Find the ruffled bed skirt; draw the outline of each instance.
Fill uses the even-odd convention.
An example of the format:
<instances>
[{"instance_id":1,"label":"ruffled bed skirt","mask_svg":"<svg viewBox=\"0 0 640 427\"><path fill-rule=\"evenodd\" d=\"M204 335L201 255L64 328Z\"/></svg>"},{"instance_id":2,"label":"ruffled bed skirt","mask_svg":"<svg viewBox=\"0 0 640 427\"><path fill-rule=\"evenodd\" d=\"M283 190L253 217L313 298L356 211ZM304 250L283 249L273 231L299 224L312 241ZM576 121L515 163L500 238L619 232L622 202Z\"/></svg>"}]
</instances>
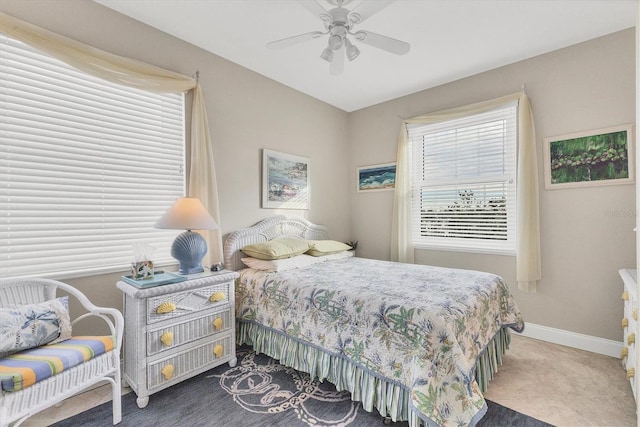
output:
<instances>
[{"instance_id":1,"label":"ruffled bed skirt","mask_svg":"<svg viewBox=\"0 0 640 427\"><path fill-rule=\"evenodd\" d=\"M409 390L399 383L375 376L372 372L338 355L331 355L311 345L300 342L277 331L252 323L237 321L237 343L251 345L256 352L265 354L277 360L282 364L310 374L311 378L317 378L321 381L327 380L336 386L339 391L346 390L351 393L353 401L360 401L366 411L371 412L375 409L384 417L388 417L395 421L408 421L410 427L417 427L426 423L410 410L411 404ZM476 360L475 369L475 377L482 392L486 391L488 385L502 361L502 356L508 348L511 340L509 330L505 327L498 331Z\"/></svg>"}]
</instances>

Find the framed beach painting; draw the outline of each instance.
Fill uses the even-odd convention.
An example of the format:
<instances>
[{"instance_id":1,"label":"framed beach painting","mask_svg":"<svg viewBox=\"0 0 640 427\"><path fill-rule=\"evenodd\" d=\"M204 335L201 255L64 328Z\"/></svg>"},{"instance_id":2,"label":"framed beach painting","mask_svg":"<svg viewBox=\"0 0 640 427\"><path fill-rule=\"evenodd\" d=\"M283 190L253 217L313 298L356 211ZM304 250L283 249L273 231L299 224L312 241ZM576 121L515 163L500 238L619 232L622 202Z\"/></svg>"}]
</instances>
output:
<instances>
[{"instance_id":1,"label":"framed beach painting","mask_svg":"<svg viewBox=\"0 0 640 427\"><path fill-rule=\"evenodd\" d=\"M357 192L367 192L385 190L392 190L395 188L396 170L396 163L385 163L387 164L382 164L360 167L357 168Z\"/></svg>"},{"instance_id":2,"label":"framed beach painting","mask_svg":"<svg viewBox=\"0 0 640 427\"><path fill-rule=\"evenodd\" d=\"M629 124L620 126L559 136L544 139L544 148L545 188L554 189L625 184L630 184L634 182L633 126Z\"/></svg>"},{"instance_id":3,"label":"framed beach painting","mask_svg":"<svg viewBox=\"0 0 640 427\"><path fill-rule=\"evenodd\" d=\"M266 149L263 149L262 205L263 208L298 209L309 209L310 205L310 185L309 181L310 173L310 162L308 158L282 153Z\"/></svg>"}]
</instances>

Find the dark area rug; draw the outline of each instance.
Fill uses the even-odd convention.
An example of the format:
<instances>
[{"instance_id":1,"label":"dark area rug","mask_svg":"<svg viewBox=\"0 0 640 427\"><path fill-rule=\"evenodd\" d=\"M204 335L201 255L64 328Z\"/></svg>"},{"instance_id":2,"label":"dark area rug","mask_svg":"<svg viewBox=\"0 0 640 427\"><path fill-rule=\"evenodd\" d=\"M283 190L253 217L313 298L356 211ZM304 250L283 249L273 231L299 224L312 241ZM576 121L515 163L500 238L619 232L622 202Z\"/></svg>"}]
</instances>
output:
<instances>
[{"instance_id":1,"label":"dark area rug","mask_svg":"<svg viewBox=\"0 0 640 427\"><path fill-rule=\"evenodd\" d=\"M225 364L150 396L147 408L139 409L136 404L136 395L132 392L122 397L123 418L119 425L125 427L221 426L230 427L301 426L344 426L359 427L380 426L407 427L407 422L385 424L381 415L365 412L358 402L352 402L349 393L336 391L334 386L327 382L312 381L307 374L283 366L267 356L255 354L250 347L243 346L238 349L238 365L232 368ZM488 401L488 412L477 425L485 427L546 427L550 425L495 403ZM54 427L99 427L112 425L112 406L109 402L55 424Z\"/></svg>"}]
</instances>

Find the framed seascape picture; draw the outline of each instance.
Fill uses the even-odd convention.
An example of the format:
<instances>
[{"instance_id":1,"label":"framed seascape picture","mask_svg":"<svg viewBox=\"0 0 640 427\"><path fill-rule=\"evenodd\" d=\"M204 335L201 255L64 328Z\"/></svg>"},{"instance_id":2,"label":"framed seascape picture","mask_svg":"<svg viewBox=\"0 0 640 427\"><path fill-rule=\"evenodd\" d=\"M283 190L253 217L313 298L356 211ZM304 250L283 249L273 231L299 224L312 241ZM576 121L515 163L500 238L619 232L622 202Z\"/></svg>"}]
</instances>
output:
<instances>
[{"instance_id":1,"label":"framed seascape picture","mask_svg":"<svg viewBox=\"0 0 640 427\"><path fill-rule=\"evenodd\" d=\"M544 150L545 188L554 189L623 184L630 184L634 182L633 126L630 124L621 126L547 138L544 139Z\"/></svg>"},{"instance_id":2,"label":"framed seascape picture","mask_svg":"<svg viewBox=\"0 0 640 427\"><path fill-rule=\"evenodd\" d=\"M309 181L310 173L309 167L310 163L308 158L287 154L265 149L263 149L262 205L263 208L300 209L309 209L310 205L310 185Z\"/></svg>"},{"instance_id":3,"label":"framed seascape picture","mask_svg":"<svg viewBox=\"0 0 640 427\"><path fill-rule=\"evenodd\" d=\"M386 163L388 164L383 164L360 167L357 168L357 192L365 192L385 190L392 190L395 188L396 170L396 163Z\"/></svg>"}]
</instances>

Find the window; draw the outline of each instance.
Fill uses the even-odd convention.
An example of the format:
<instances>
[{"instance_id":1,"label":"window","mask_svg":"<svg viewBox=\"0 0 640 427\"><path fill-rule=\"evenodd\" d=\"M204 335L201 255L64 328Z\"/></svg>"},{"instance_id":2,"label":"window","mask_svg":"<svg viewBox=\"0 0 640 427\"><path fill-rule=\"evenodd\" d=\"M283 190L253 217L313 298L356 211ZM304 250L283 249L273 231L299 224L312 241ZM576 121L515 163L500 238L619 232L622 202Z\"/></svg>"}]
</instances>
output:
<instances>
[{"instance_id":1,"label":"window","mask_svg":"<svg viewBox=\"0 0 640 427\"><path fill-rule=\"evenodd\" d=\"M502 108L479 114L432 124L413 125L408 128L411 151L412 221L412 238L414 247L448 250L515 254L516 172L516 104L512 103Z\"/></svg>"},{"instance_id":2,"label":"window","mask_svg":"<svg viewBox=\"0 0 640 427\"><path fill-rule=\"evenodd\" d=\"M180 94L157 94L116 85L88 75L6 36L0 34L0 276L32 276L66 278L128 269L133 256L132 245L143 242L155 248L152 260L159 264L172 261L169 250L177 231L153 229L153 225L177 197L184 196L184 96Z\"/></svg>"}]
</instances>

